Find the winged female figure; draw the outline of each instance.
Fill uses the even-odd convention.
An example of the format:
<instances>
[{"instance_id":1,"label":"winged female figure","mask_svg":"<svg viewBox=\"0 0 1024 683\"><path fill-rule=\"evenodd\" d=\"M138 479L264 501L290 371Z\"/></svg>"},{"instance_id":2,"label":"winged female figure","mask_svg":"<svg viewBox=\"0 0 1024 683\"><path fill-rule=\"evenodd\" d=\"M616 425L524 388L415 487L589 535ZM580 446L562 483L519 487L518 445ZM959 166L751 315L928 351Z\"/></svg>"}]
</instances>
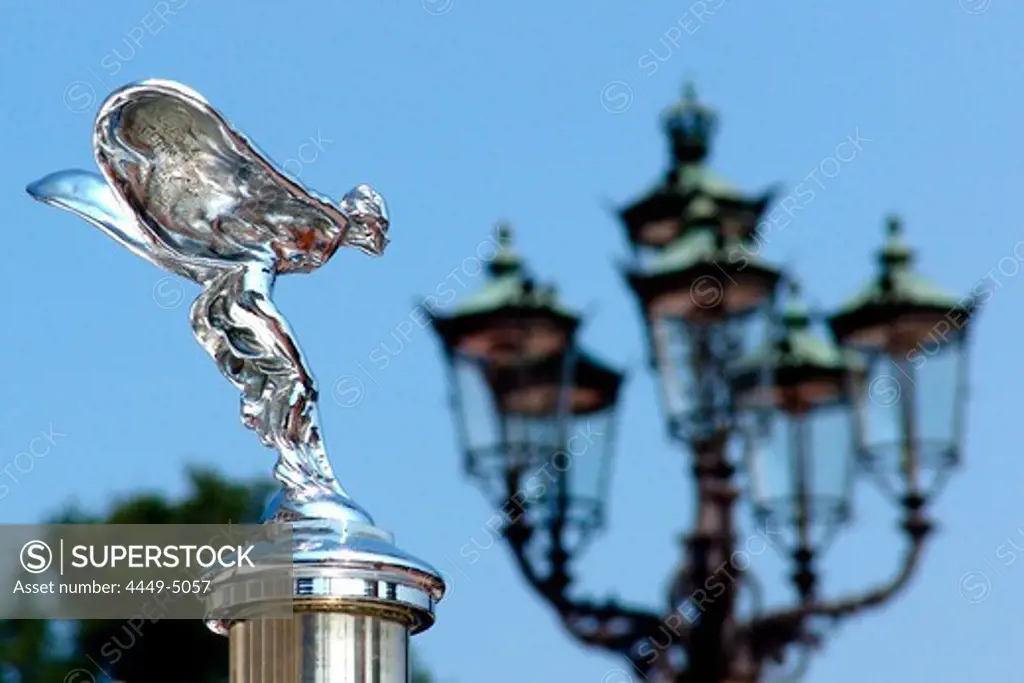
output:
<instances>
[{"instance_id":1,"label":"winged female figure","mask_svg":"<svg viewBox=\"0 0 1024 683\"><path fill-rule=\"evenodd\" d=\"M389 222L383 197L367 185L357 185L337 205L302 186L282 172L198 93L174 81L149 80L116 90L102 104L94 126L93 149L100 173L72 170L53 173L28 186L28 193L42 202L71 211L95 225L137 255L166 270L196 282L203 289L189 312L194 335L222 372L242 393L242 421L280 455L274 473L284 488L276 503L281 515L323 502L338 503L369 520L338 483L327 457L317 413L317 386L293 332L271 298L274 281L279 274L309 272L325 264L342 245L380 256L386 247Z\"/></svg>"}]
</instances>

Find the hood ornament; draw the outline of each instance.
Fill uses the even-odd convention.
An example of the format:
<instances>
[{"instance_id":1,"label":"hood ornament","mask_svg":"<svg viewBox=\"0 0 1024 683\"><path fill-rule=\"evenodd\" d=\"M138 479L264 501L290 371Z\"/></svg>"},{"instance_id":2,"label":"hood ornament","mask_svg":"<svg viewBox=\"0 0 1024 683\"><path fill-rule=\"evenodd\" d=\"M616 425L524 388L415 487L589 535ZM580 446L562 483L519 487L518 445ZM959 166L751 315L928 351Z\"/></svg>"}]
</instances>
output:
<instances>
[{"instance_id":1,"label":"hood ornament","mask_svg":"<svg viewBox=\"0 0 1024 683\"><path fill-rule=\"evenodd\" d=\"M72 169L53 173L28 186L28 193L39 201L68 210L95 225L138 256L167 271L192 280L203 289L189 312L193 335L241 394L241 421L279 454L273 474L283 487L263 516L266 523L288 523L293 532L290 546L266 551L293 569L294 579L288 592L298 616L319 613L349 619L382 619L397 626L396 640L428 627L446 586L435 569L395 547L391 534L375 526L369 514L353 501L337 479L328 460L317 410L318 388L294 334L271 297L278 275L309 272L327 263L340 247L349 247L380 256L388 244L389 219L383 197L367 185L357 185L336 204L307 189L279 169L197 92L172 81L150 80L115 90L100 107L93 133L93 151L100 173ZM211 629L226 633L267 602L268 586L253 590L250 586L238 594L226 588L208 601ZM405 667L404 647L394 651L395 667ZM239 639L251 639L251 625L241 627ZM310 621L308 628L329 628Z\"/></svg>"},{"instance_id":2,"label":"hood ornament","mask_svg":"<svg viewBox=\"0 0 1024 683\"><path fill-rule=\"evenodd\" d=\"M242 392L242 422L280 454L274 473L284 487L275 514L299 516L326 502L370 520L339 484L328 461L317 411L317 386L292 330L271 297L277 275L309 272L325 264L340 247L352 247L375 256L384 252L389 224L384 198L368 185L357 185L337 205L298 184L282 172L198 93L175 82L152 80L119 89L104 102L97 117L93 137L94 154L101 173L73 170L54 173L28 186L28 192L38 200L68 210L91 222L137 255L170 272L191 279L204 289L191 308L192 332L226 378Z\"/></svg>"}]
</instances>

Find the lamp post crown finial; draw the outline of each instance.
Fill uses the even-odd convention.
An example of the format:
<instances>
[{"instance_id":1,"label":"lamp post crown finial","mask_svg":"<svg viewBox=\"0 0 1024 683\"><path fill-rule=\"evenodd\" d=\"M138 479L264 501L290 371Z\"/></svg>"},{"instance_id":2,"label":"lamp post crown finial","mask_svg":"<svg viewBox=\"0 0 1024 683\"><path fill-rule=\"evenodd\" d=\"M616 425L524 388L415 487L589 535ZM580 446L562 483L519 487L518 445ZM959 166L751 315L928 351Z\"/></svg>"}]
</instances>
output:
<instances>
[{"instance_id":1,"label":"lamp post crown finial","mask_svg":"<svg viewBox=\"0 0 1024 683\"><path fill-rule=\"evenodd\" d=\"M497 224L495 231L498 248L496 254L488 265L488 269L492 276L497 277L522 271L522 262L514 247L514 231L508 222L502 221Z\"/></svg>"},{"instance_id":2,"label":"lamp post crown finial","mask_svg":"<svg viewBox=\"0 0 1024 683\"><path fill-rule=\"evenodd\" d=\"M895 236L901 234L903 221L900 215L896 213L890 213L886 218L886 228L888 236Z\"/></svg>"},{"instance_id":3,"label":"lamp post crown finial","mask_svg":"<svg viewBox=\"0 0 1024 683\"><path fill-rule=\"evenodd\" d=\"M717 127L718 117L716 112L699 101L695 85L691 80L687 80L684 84L682 98L666 111L664 117L665 128L670 138L673 157L676 163L681 164L699 163L707 156L711 140Z\"/></svg>"},{"instance_id":4,"label":"lamp post crown finial","mask_svg":"<svg viewBox=\"0 0 1024 683\"><path fill-rule=\"evenodd\" d=\"M686 103L695 104L698 100L697 90L694 81L691 79L687 79L684 84L683 91L683 98Z\"/></svg>"},{"instance_id":5,"label":"lamp post crown finial","mask_svg":"<svg viewBox=\"0 0 1024 683\"><path fill-rule=\"evenodd\" d=\"M914 251L904 240L903 220L898 214L892 213L885 218L886 232L886 241L878 256L882 266L883 274L890 274L894 268L908 266L913 261Z\"/></svg>"},{"instance_id":6,"label":"lamp post crown finial","mask_svg":"<svg viewBox=\"0 0 1024 683\"><path fill-rule=\"evenodd\" d=\"M496 231L499 244L502 248L511 248L513 243L514 236L514 232L510 224L505 221L500 221L496 227Z\"/></svg>"}]
</instances>

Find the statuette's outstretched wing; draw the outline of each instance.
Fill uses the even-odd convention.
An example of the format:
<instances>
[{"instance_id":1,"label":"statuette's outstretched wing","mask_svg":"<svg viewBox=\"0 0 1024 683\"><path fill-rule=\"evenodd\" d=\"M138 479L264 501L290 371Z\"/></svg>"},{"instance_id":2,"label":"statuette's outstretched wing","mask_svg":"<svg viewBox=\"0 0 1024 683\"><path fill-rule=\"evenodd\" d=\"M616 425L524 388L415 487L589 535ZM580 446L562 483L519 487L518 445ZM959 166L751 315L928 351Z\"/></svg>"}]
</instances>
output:
<instances>
[{"instance_id":1,"label":"statuette's outstretched wing","mask_svg":"<svg viewBox=\"0 0 1024 683\"><path fill-rule=\"evenodd\" d=\"M154 246L151 236L141 229L135 215L127 210L103 177L96 173L80 170L67 170L53 173L29 185L27 191L34 198L44 203L70 211L95 225L139 256L154 262L153 254Z\"/></svg>"}]
</instances>

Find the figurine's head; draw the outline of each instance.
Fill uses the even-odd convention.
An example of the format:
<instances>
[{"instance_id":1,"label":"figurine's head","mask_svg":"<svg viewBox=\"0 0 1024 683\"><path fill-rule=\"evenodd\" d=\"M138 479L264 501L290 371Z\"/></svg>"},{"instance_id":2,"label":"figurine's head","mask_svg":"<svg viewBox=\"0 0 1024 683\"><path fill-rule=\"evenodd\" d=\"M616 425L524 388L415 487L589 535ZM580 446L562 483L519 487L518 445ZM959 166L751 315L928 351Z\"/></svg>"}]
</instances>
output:
<instances>
[{"instance_id":1,"label":"figurine's head","mask_svg":"<svg viewBox=\"0 0 1024 683\"><path fill-rule=\"evenodd\" d=\"M379 256L383 253L389 241L387 235L389 227L388 213L383 197L367 184L360 184L348 192L340 202L340 210L349 221L341 245L357 248L368 254Z\"/></svg>"}]
</instances>

